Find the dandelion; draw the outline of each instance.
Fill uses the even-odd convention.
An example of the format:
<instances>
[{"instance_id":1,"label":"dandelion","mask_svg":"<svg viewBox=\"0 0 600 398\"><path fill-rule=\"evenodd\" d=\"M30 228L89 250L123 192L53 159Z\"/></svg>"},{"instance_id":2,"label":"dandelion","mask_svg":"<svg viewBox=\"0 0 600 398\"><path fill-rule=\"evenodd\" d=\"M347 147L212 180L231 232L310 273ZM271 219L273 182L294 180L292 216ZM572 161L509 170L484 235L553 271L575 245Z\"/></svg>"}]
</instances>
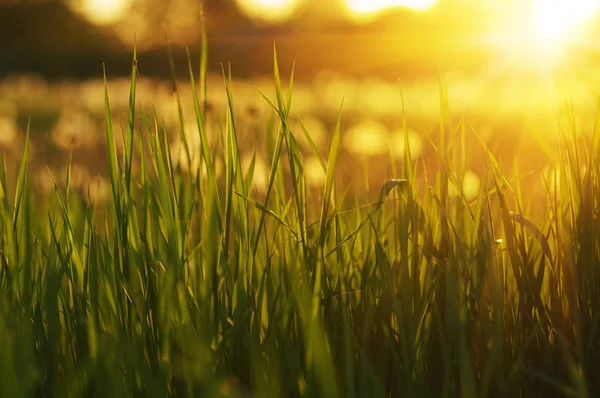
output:
<instances>
[{"instance_id":1,"label":"dandelion","mask_svg":"<svg viewBox=\"0 0 600 398\"><path fill-rule=\"evenodd\" d=\"M475 172L471 171L465 171L462 181L462 193L467 200L477 197L480 191L481 181L479 177ZM450 196L454 197L458 196L459 193L450 181L448 187L448 192Z\"/></svg>"},{"instance_id":2,"label":"dandelion","mask_svg":"<svg viewBox=\"0 0 600 398\"><path fill-rule=\"evenodd\" d=\"M349 110L354 108L361 96L358 85L351 79L340 76L331 76L324 73L316 77L313 85L317 99L324 111L331 115L335 115L339 112L340 98L344 98L344 109Z\"/></svg>"},{"instance_id":3,"label":"dandelion","mask_svg":"<svg viewBox=\"0 0 600 398\"><path fill-rule=\"evenodd\" d=\"M258 192L266 192L268 184L268 169L264 160L260 157L256 155L255 159L253 177L252 181L252 185L256 188ZM254 155L247 154L242 156L241 162L242 170L245 176L249 169Z\"/></svg>"},{"instance_id":4,"label":"dandelion","mask_svg":"<svg viewBox=\"0 0 600 398\"><path fill-rule=\"evenodd\" d=\"M404 130L394 132L391 136L390 143L392 147L392 154L396 157L401 159L404 158L406 152L405 143L406 145ZM423 141L419 134L409 129L407 132L408 142L410 150L411 158L414 159L418 157L422 149L423 145Z\"/></svg>"},{"instance_id":5,"label":"dandelion","mask_svg":"<svg viewBox=\"0 0 600 398\"><path fill-rule=\"evenodd\" d=\"M11 119L16 119L18 114L18 108L14 102L8 100L4 100L0 98L0 115ZM0 92L0 97L2 96L1 91Z\"/></svg>"},{"instance_id":6,"label":"dandelion","mask_svg":"<svg viewBox=\"0 0 600 398\"><path fill-rule=\"evenodd\" d=\"M54 186L52 181L51 176L47 169L44 168L40 170L35 174L34 179L34 185L35 189L39 191L39 193L45 195L50 193L54 190Z\"/></svg>"},{"instance_id":7,"label":"dandelion","mask_svg":"<svg viewBox=\"0 0 600 398\"><path fill-rule=\"evenodd\" d=\"M466 171L466 172L463 178L463 191L466 198L470 200L478 196L480 191L481 181L478 175L472 171Z\"/></svg>"},{"instance_id":8,"label":"dandelion","mask_svg":"<svg viewBox=\"0 0 600 398\"><path fill-rule=\"evenodd\" d=\"M172 156L174 163L179 165L183 171L189 172L196 177L200 169L200 162L202 157L201 140L197 122L191 122L184 125L184 134L187 145L187 151L183 141L178 138L170 147ZM209 140L209 144L211 144L216 135L210 127L209 123L207 130L207 135ZM202 168L203 175L206 175L206 169L203 161ZM189 154L189 162L188 160L188 152Z\"/></svg>"},{"instance_id":9,"label":"dandelion","mask_svg":"<svg viewBox=\"0 0 600 398\"><path fill-rule=\"evenodd\" d=\"M52 139L57 146L65 150L76 148L85 148L90 149L95 148L97 141L97 129L96 124L90 116L86 112L81 110L66 109L61 112L58 121L54 127L51 134Z\"/></svg>"},{"instance_id":10,"label":"dandelion","mask_svg":"<svg viewBox=\"0 0 600 398\"><path fill-rule=\"evenodd\" d=\"M48 84L44 78L38 75L31 74L29 75L18 74L16 75L10 75L5 78L2 84L9 95L10 96L18 100L25 101L29 103L43 100L48 92Z\"/></svg>"},{"instance_id":11,"label":"dandelion","mask_svg":"<svg viewBox=\"0 0 600 398\"><path fill-rule=\"evenodd\" d=\"M84 190L84 195L88 196L87 195L89 189L90 202L98 204L104 204L110 200L112 193L112 189L110 184L108 180L102 176L96 175L90 179L88 186L82 187Z\"/></svg>"},{"instance_id":12,"label":"dandelion","mask_svg":"<svg viewBox=\"0 0 600 398\"><path fill-rule=\"evenodd\" d=\"M99 115L103 115L105 110L104 95L104 80L96 79L91 81L87 82L81 86L80 90L81 100L85 106L87 110L94 114Z\"/></svg>"},{"instance_id":13,"label":"dandelion","mask_svg":"<svg viewBox=\"0 0 600 398\"><path fill-rule=\"evenodd\" d=\"M361 92L364 106L367 113L381 116L397 114L400 108L398 104L402 103L402 94L399 88L390 84L382 79L371 79L364 82Z\"/></svg>"},{"instance_id":14,"label":"dandelion","mask_svg":"<svg viewBox=\"0 0 600 398\"><path fill-rule=\"evenodd\" d=\"M293 97L293 107L294 111L300 114L313 114L317 109L317 102L315 97L314 92L309 86L302 84L298 84L294 86Z\"/></svg>"},{"instance_id":15,"label":"dandelion","mask_svg":"<svg viewBox=\"0 0 600 398\"><path fill-rule=\"evenodd\" d=\"M353 126L347 130L344 136L343 144L346 149L352 153L370 156L380 155L387 151L387 140L388 130L382 123L375 121L367 121Z\"/></svg>"},{"instance_id":16,"label":"dandelion","mask_svg":"<svg viewBox=\"0 0 600 398\"><path fill-rule=\"evenodd\" d=\"M14 120L7 118L9 117L4 117L0 116L0 148L6 148L11 146L14 142L17 136L18 129Z\"/></svg>"},{"instance_id":17,"label":"dandelion","mask_svg":"<svg viewBox=\"0 0 600 398\"><path fill-rule=\"evenodd\" d=\"M305 160L304 167L304 171L306 178L308 184L314 186L322 186L326 181L326 172L318 158L314 157L311 157Z\"/></svg>"},{"instance_id":18,"label":"dandelion","mask_svg":"<svg viewBox=\"0 0 600 398\"><path fill-rule=\"evenodd\" d=\"M90 174L87 168L80 164L73 164L71 167L71 187L76 188L80 188L82 189L86 187L90 180ZM67 176L68 167L66 166L60 171L59 177L61 182L66 182Z\"/></svg>"},{"instance_id":19,"label":"dandelion","mask_svg":"<svg viewBox=\"0 0 600 398\"><path fill-rule=\"evenodd\" d=\"M313 116L307 116L291 123L290 126L292 132L296 140L301 147L307 150L311 150L311 147L304 130L306 130L317 148L321 148L324 144L325 139L327 136L327 128L324 122L318 118Z\"/></svg>"}]
</instances>

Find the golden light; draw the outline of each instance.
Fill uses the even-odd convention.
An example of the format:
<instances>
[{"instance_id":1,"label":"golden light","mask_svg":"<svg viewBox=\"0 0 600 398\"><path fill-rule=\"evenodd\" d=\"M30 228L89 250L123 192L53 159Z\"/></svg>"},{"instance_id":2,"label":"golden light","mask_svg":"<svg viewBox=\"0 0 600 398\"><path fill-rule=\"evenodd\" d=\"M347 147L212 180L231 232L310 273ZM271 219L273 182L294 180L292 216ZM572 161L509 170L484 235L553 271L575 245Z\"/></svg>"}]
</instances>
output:
<instances>
[{"instance_id":1,"label":"golden light","mask_svg":"<svg viewBox=\"0 0 600 398\"><path fill-rule=\"evenodd\" d=\"M252 18L260 19L266 21L277 22L285 20L291 17L297 10L301 4L301 0L237 0L237 3L242 12Z\"/></svg>"},{"instance_id":2,"label":"golden light","mask_svg":"<svg viewBox=\"0 0 600 398\"><path fill-rule=\"evenodd\" d=\"M589 46L593 27L590 23L596 16L600 10L600 0L514 0L505 10L503 27L496 32L486 36L485 42L499 51L499 59L492 60L494 73L504 73L509 69L525 73L535 73L531 75L536 81L544 81L544 87L551 87L550 83L556 71L572 61L573 51Z\"/></svg>"},{"instance_id":3,"label":"golden light","mask_svg":"<svg viewBox=\"0 0 600 398\"><path fill-rule=\"evenodd\" d=\"M110 24L116 22L124 16L131 4L132 0L84 0L79 3L79 11L89 20L94 23L101 25Z\"/></svg>"},{"instance_id":4,"label":"golden light","mask_svg":"<svg viewBox=\"0 0 600 398\"><path fill-rule=\"evenodd\" d=\"M346 0L347 8L353 13L360 15L371 14L375 14L386 9L394 7L404 7L416 10L426 10L434 6L437 2L437 0Z\"/></svg>"},{"instance_id":5,"label":"golden light","mask_svg":"<svg viewBox=\"0 0 600 398\"><path fill-rule=\"evenodd\" d=\"M593 18L600 8L600 0L534 0L533 5L533 15L536 38L540 44L549 44L553 45L568 40L575 30L584 23Z\"/></svg>"}]
</instances>

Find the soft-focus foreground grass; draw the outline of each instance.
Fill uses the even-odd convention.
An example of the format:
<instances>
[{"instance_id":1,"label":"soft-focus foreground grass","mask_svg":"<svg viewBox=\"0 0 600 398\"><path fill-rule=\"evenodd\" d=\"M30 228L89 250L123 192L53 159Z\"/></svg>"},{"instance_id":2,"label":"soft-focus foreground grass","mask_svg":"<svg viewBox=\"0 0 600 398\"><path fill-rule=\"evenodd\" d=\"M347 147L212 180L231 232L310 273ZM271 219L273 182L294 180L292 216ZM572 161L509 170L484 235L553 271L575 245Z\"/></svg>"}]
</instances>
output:
<instances>
[{"instance_id":1,"label":"soft-focus foreground grass","mask_svg":"<svg viewBox=\"0 0 600 398\"><path fill-rule=\"evenodd\" d=\"M199 76L190 68L205 173L185 174L172 160L160 115L144 114L136 108L136 66L132 68L129 116L122 126L111 119L109 98L106 94L106 134L113 200L105 209L70 191L70 177L56 182L54 199L43 201L33 195L27 168L27 144L17 178L7 176L5 161L0 178L0 396L133 396L380 397L597 396L600 392L600 260L600 133L597 129L584 146L575 130L561 131L562 143L555 156L557 174L548 179L546 202L530 204L518 181L510 183L485 145L467 150L486 153L488 174L477 199L467 201L460 184L464 171L466 125L450 126L442 84L440 135L429 143L436 149L437 161L426 166L438 170L435 181L415 178L423 166L406 153L404 164L373 196L375 203L364 203L334 183L340 130L334 131L327 158L320 158L327 177L320 193L307 188L301 152L294 138L311 132L291 131L287 122L292 100L292 81L284 93L275 57L276 98L265 98L273 107L274 122L264 128L272 163L266 193L257 197L252 189L253 167L242 173L233 110L223 120L221 131L225 173L217 179L205 127L206 58L202 59ZM545 215L543 226L527 217L534 210ZM229 74L225 73L225 89L233 109ZM116 141L123 139L123 157L117 152ZM315 156L327 151L314 147Z\"/></svg>"}]
</instances>

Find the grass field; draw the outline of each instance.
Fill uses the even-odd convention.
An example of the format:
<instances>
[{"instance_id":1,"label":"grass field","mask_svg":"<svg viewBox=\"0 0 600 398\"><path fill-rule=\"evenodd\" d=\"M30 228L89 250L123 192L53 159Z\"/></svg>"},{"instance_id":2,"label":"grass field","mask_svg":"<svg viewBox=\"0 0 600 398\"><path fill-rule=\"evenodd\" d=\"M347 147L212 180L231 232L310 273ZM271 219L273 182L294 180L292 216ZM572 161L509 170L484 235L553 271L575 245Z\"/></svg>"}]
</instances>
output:
<instances>
[{"instance_id":1,"label":"grass field","mask_svg":"<svg viewBox=\"0 0 600 398\"><path fill-rule=\"evenodd\" d=\"M220 153L210 146L207 133L206 64L202 58L199 72L189 63L198 140L187 140L182 116L175 133L181 137L183 160L175 159L161 117L136 107L137 62L134 54L127 120L113 120L108 92L104 93L106 153L110 189L107 203L98 204L92 196L72 190L72 166L61 179L51 173L53 193L49 196L38 195L28 169L29 128L18 170L13 176L4 157L0 186L0 397L119 396L286 397L502 397L592 397L600 395L600 314L600 124L585 134L575 129L576 121L556 132L560 138L552 152L554 173L546 175L543 193L535 193L519 179L518 167L508 177L493 151L462 123L451 124L444 81L440 84L441 120L438 134L425 143L435 157L428 163L416 161L406 136L401 167L392 167L388 181L359 194L339 183L342 109L327 150L318 147L300 124L290 122L294 77L283 84L275 54L273 96L264 96L274 118L263 127L269 162L264 190L255 190L255 160L242 167L230 73L224 72L228 110L219 128ZM467 196L463 184L467 152L479 152L485 174L475 194ZM308 184L299 140L307 142L325 178L318 189ZM195 161L204 172L189 173ZM217 174L217 157L224 160Z\"/></svg>"}]
</instances>

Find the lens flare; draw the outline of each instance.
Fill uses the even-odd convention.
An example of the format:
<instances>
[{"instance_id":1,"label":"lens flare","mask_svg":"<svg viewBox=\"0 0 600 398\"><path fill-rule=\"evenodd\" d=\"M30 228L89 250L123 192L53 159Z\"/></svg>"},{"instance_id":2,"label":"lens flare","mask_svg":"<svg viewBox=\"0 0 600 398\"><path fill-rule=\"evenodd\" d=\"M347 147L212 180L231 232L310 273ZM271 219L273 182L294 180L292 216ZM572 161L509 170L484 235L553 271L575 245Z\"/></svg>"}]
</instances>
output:
<instances>
[{"instance_id":1,"label":"lens flare","mask_svg":"<svg viewBox=\"0 0 600 398\"><path fill-rule=\"evenodd\" d=\"M301 4L301 0L237 0L237 4L242 12L252 18L259 19L264 21L277 22L283 21L293 16Z\"/></svg>"}]
</instances>

